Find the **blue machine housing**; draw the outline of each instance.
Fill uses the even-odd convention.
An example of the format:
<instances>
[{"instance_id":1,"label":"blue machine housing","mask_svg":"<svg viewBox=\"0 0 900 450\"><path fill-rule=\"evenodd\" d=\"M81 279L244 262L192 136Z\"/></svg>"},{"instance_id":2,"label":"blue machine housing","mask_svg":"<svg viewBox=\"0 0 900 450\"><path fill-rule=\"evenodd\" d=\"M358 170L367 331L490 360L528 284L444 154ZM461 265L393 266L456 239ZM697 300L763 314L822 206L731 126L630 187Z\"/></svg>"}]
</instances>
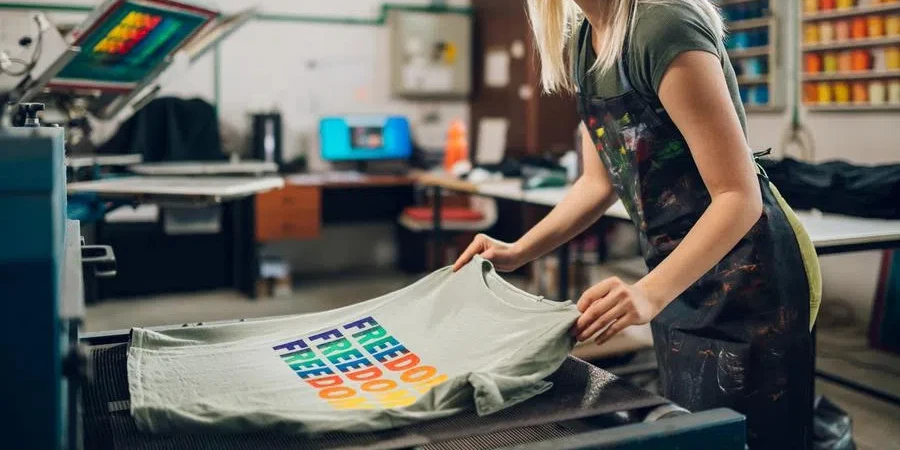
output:
<instances>
[{"instance_id":1,"label":"blue machine housing","mask_svg":"<svg viewBox=\"0 0 900 450\"><path fill-rule=\"evenodd\" d=\"M6 433L13 448L62 448L66 431L66 383L62 373L62 350L68 347L68 337L59 313L59 302L61 298L66 230L66 203L64 159L64 130L60 128L0 128L0 209L4 218L0 221L0 301L4 306L5 324L0 329L3 348L1 363L6 373L2 397L9 416Z\"/></svg>"}]
</instances>

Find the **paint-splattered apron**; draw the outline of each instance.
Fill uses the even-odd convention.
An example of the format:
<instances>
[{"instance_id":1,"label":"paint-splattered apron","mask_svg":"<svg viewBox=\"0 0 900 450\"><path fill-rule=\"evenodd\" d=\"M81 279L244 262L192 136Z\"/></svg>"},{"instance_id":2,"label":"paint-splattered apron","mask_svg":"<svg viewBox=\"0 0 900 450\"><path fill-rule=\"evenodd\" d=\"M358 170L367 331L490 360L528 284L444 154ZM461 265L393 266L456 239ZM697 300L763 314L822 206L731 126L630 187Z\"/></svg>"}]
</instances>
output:
<instances>
[{"instance_id":1,"label":"paint-splattered apron","mask_svg":"<svg viewBox=\"0 0 900 450\"><path fill-rule=\"evenodd\" d=\"M809 327L810 291L797 239L764 174L759 174L764 207L761 218L727 256L664 310L651 323L664 396L692 411L726 406L746 415L750 449L807 449L811 438L811 352ZM592 137L618 195L639 231L641 250L651 271L677 246L708 207L711 200L683 136L662 108L656 109L627 82L627 69L620 61L619 70L626 93L612 98L597 98L590 93L594 85L576 77L579 90L579 112ZM582 28L581 45L590 45L589 27ZM582 57L576 57L575 74L584 74Z\"/></svg>"}]
</instances>

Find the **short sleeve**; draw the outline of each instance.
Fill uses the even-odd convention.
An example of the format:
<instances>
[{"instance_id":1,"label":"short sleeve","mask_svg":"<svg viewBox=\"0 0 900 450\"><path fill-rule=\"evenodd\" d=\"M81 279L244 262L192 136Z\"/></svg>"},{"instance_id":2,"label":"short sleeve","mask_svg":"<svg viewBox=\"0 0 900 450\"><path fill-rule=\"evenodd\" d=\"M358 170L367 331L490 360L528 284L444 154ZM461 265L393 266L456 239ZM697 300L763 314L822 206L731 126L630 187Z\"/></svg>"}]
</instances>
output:
<instances>
[{"instance_id":1,"label":"short sleeve","mask_svg":"<svg viewBox=\"0 0 900 450\"><path fill-rule=\"evenodd\" d=\"M649 5L639 12L633 33L627 63L629 79L639 92L649 97L657 97L662 78L672 61L683 52L699 50L714 54L721 59L721 47L709 19L688 4L667 4L665 5Z\"/></svg>"}]
</instances>

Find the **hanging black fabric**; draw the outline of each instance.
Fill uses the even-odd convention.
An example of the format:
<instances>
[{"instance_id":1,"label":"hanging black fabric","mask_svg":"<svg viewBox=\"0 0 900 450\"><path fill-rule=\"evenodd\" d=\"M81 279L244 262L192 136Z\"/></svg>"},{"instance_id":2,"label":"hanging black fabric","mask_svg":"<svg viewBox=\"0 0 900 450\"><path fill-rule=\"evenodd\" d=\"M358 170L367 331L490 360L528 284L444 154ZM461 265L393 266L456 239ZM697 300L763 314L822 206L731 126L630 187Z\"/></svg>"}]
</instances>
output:
<instances>
[{"instance_id":1,"label":"hanging black fabric","mask_svg":"<svg viewBox=\"0 0 900 450\"><path fill-rule=\"evenodd\" d=\"M113 137L97 149L98 153L109 154L136 153L141 154L145 162L178 161L206 161L227 159L222 150L217 114L214 106L201 99L183 99L171 97L164 97L153 100L122 124Z\"/></svg>"},{"instance_id":2,"label":"hanging black fabric","mask_svg":"<svg viewBox=\"0 0 900 450\"><path fill-rule=\"evenodd\" d=\"M900 219L900 164L891 164L871 166L854 165L844 161L831 161L817 164L798 161L790 158L779 160L760 159L760 163L772 182L777 186L785 199L793 208L802 210L817 209L824 212L872 218Z\"/></svg>"}]
</instances>

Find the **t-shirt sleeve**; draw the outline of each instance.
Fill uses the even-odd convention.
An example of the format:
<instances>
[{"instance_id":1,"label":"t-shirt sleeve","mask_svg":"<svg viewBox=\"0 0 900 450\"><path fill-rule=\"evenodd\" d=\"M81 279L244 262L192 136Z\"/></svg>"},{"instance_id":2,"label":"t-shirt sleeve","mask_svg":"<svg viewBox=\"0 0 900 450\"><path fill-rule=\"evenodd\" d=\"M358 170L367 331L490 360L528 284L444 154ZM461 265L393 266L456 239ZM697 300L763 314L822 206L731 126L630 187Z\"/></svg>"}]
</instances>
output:
<instances>
[{"instance_id":1,"label":"t-shirt sleeve","mask_svg":"<svg viewBox=\"0 0 900 450\"><path fill-rule=\"evenodd\" d=\"M708 18L688 5L669 5L650 5L639 16L633 33L628 61L629 77L637 90L647 96L656 97L664 74L674 59L682 53L697 50L709 52L721 58L720 46Z\"/></svg>"}]
</instances>

